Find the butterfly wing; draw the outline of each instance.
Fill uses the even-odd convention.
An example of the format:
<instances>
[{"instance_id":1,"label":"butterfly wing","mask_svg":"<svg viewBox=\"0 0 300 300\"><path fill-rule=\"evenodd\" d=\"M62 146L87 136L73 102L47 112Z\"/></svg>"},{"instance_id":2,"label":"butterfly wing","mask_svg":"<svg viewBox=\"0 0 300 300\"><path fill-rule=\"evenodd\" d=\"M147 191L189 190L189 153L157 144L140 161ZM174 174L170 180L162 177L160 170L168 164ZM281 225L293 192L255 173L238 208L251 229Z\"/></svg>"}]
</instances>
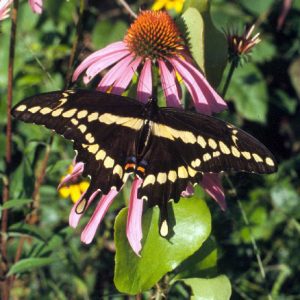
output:
<instances>
[{"instance_id":1,"label":"butterfly wing","mask_svg":"<svg viewBox=\"0 0 300 300\"><path fill-rule=\"evenodd\" d=\"M160 206L162 214L161 219L162 224L167 218L167 204L170 199L178 201L182 193L188 185L197 183L202 177L202 173L218 173L224 171L239 171L259 173L271 173L276 171L277 167L274 157L268 149L256 139L250 135L230 124L210 116L180 110L171 108L163 108L159 110L156 118L153 122L152 127L151 145L149 150L144 158L149 162L146 172L143 184L139 192L139 196L148 199L151 206L156 204Z\"/></svg>"},{"instance_id":2,"label":"butterfly wing","mask_svg":"<svg viewBox=\"0 0 300 300\"><path fill-rule=\"evenodd\" d=\"M77 152L76 160L81 161L85 163L83 176L90 175L91 179L90 185L86 193L85 200L88 199L95 190L99 189L106 195L113 185L119 190L125 181L124 177L125 173L124 168L125 160L131 155L135 153L135 146L136 136L142 126L143 121L140 117L144 107L141 103L125 97L113 95L92 91L76 90L78 91L51 92L27 98L17 105L13 110L12 114L18 119L27 122L43 125L62 135L66 138L74 142L74 148Z\"/></svg>"}]
</instances>

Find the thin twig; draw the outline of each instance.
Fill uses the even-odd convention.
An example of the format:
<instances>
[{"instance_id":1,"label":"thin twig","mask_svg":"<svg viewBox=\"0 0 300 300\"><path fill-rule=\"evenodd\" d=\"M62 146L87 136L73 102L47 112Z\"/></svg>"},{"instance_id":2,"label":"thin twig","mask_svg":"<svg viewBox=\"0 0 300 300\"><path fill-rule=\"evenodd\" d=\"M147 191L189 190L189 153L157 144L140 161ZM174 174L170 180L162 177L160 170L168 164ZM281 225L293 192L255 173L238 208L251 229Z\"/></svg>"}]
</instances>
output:
<instances>
[{"instance_id":1,"label":"thin twig","mask_svg":"<svg viewBox=\"0 0 300 300\"><path fill-rule=\"evenodd\" d=\"M125 0L117 0L118 4L124 7L127 12L134 18L137 18L137 14L133 11Z\"/></svg>"},{"instance_id":2,"label":"thin twig","mask_svg":"<svg viewBox=\"0 0 300 300\"><path fill-rule=\"evenodd\" d=\"M19 0L14 0L11 21L10 45L9 50L8 80L7 95L7 116L6 139L6 152L5 157L6 169L4 181L3 194L3 204L9 200L10 188L10 179L12 155L11 151L12 145L12 126L11 113L13 93L13 81L15 50L16 39L17 23L18 8ZM1 252L2 262L0 270L0 274L3 280L1 284L1 291L3 300L8 300L10 292L10 278L3 278L8 270L7 251L7 239L8 217L8 213L7 209L2 211L1 232L0 238L1 244Z\"/></svg>"},{"instance_id":3,"label":"thin twig","mask_svg":"<svg viewBox=\"0 0 300 300\"><path fill-rule=\"evenodd\" d=\"M67 88L70 86L72 79L72 74L74 62L76 56L78 52L78 44L79 40L82 36L82 21L85 8L85 0L80 0L79 13L78 22L77 20L76 29L76 35L74 39L70 57L69 59L68 68L66 76L66 81L65 88Z\"/></svg>"}]
</instances>

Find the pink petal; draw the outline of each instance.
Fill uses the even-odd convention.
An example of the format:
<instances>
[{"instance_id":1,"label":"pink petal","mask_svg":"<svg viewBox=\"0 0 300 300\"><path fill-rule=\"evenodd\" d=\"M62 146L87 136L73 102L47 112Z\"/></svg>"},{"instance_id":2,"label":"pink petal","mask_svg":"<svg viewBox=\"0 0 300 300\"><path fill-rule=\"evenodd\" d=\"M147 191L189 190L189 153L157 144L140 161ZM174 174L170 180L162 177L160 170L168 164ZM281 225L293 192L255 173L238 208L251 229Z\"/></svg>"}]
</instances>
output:
<instances>
[{"instance_id":1,"label":"pink petal","mask_svg":"<svg viewBox=\"0 0 300 300\"><path fill-rule=\"evenodd\" d=\"M118 80L124 73L128 66L133 60L134 59L132 55L128 55L128 56L119 61L116 65L107 72L100 82L97 89L100 91L105 92L114 84L114 82Z\"/></svg>"},{"instance_id":2,"label":"pink petal","mask_svg":"<svg viewBox=\"0 0 300 300\"><path fill-rule=\"evenodd\" d=\"M149 59L147 59L144 64L143 68L139 77L139 80L137 88L137 99L144 103L146 103L152 94L152 79L151 60Z\"/></svg>"},{"instance_id":3,"label":"pink petal","mask_svg":"<svg viewBox=\"0 0 300 300\"><path fill-rule=\"evenodd\" d=\"M180 58L171 58L169 60L182 77L188 89L192 96L196 109L200 112L206 114L210 114L213 112L219 112L226 108L227 106L223 99L218 95L210 85L205 78L194 66Z\"/></svg>"},{"instance_id":4,"label":"pink petal","mask_svg":"<svg viewBox=\"0 0 300 300\"><path fill-rule=\"evenodd\" d=\"M194 190L193 186L189 184L188 186L187 184L186 190L181 193L181 196L184 197L190 197L194 195Z\"/></svg>"},{"instance_id":5,"label":"pink petal","mask_svg":"<svg viewBox=\"0 0 300 300\"><path fill-rule=\"evenodd\" d=\"M277 23L277 28L278 30L281 29L284 23L288 13L289 12L292 5L292 0L283 0L283 6L279 17Z\"/></svg>"},{"instance_id":6,"label":"pink petal","mask_svg":"<svg viewBox=\"0 0 300 300\"><path fill-rule=\"evenodd\" d=\"M71 174L69 174L65 177L64 178L60 183L57 188L58 189L59 189L65 184L77 177L81 175L83 172L84 168L84 164L83 162L79 162L77 163L76 163Z\"/></svg>"},{"instance_id":7,"label":"pink petal","mask_svg":"<svg viewBox=\"0 0 300 300\"><path fill-rule=\"evenodd\" d=\"M173 73L163 60L159 59L158 58L158 62L161 76L162 87L166 98L167 104L168 106L182 108L181 103L179 97L178 86L176 83L176 76L174 72Z\"/></svg>"},{"instance_id":8,"label":"pink petal","mask_svg":"<svg viewBox=\"0 0 300 300\"><path fill-rule=\"evenodd\" d=\"M116 81L111 93L121 95L127 87L132 79L133 75L135 74L136 70L140 63L142 59L141 57L136 57L131 63L125 70L123 76L122 76Z\"/></svg>"},{"instance_id":9,"label":"pink petal","mask_svg":"<svg viewBox=\"0 0 300 300\"><path fill-rule=\"evenodd\" d=\"M43 1L41 0L29 0L29 5L30 5L33 12L39 14L41 14L43 9Z\"/></svg>"},{"instance_id":10,"label":"pink petal","mask_svg":"<svg viewBox=\"0 0 300 300\"><path fill-rule=\"evenodd\" d=\"M4 1L0 1L0 20L3 20L9 17L10 7L10 6L13 1L14 0L2 0Z\"/></svg>"},{"instance_id":11,"label":"pink petal","mask_svg":"<svg viewBox=\"0 0 300 300\"><path fill-rule=\"evenodd\" d=\"M219 205L223 211L225 211L227 207L225 196L221 183L220 177L219 174L204 174L201 183L200 183L203 188Z\"/></svg>"},{"instance_id":12,"label":"pink petal","mask_svg":"<svg viewBox=\"0 0 300 300\"><path fill-rule=\"evenodd\" d=\"M104 57L102 57L99 61L99 59L93 63L87 68L86 73L84 79L84 83L86 84L92 80L95 76L108 67L121 59L125 56L129 54L127 50L125 51L121 51L108 54Z\"/></svg>"},{"instance_id":13,"label":"pink petal","mask_svg":"<svg viewBox=\"0 0 300 300\"><path fill-rule=\"evenodd\" d=\"M136 255L140 256L140 252L142 247L141 243L142 237L142 220L143 204L143 200L137 198L137 192L143 181L143 180L139 178L135 178L133 182L130 197L128 212L126 231L127 238L129 243Z\"/></svg>"},{"instance_id":14,"label":"pink petal","mask_svg":"<svg viewBox=\"0 0 300 300\"><path fill-rule=\"evenodd\" d=\"M111 204L118 192L115 188L112 188L108 194L103 196L102 197L97 206L93 214L88 223L84 229L81 235L81 241L86 244L90 244L93 239L95 235L97 229L102 219L106 213Z\"/></svg>"},{"instance_id":15,"label":"pink petal","mask_svg":"<svg viewBox=\"0 0 300 300\"><path fill-rule=\"evenodd\" d=\"M74 72L72 80L75 81L82 72L91 65L100 60L107 55L114 53L122 52L125 56L129 54L129 52L124 42L120 41L121 42L116 42L111 44L106 47L95 52L84 59Z\"/></svg>"},{"instance_id":16,"label":"pink petal","mask_svg":"<svg viewBox=\"0 0 300 300\"><path fill-rule=\"evenodd\" d=\"M86 193L84 193L81 197L73 206L69 216L69 225L74 228L76 228L78 224L83 213L81 214L77 214L75 210L79 202L82 200ZM96 190L90 197L88 201L86 209L87 209L96 196L100 193L100 190Z\"/></svg>"}]
</instances>

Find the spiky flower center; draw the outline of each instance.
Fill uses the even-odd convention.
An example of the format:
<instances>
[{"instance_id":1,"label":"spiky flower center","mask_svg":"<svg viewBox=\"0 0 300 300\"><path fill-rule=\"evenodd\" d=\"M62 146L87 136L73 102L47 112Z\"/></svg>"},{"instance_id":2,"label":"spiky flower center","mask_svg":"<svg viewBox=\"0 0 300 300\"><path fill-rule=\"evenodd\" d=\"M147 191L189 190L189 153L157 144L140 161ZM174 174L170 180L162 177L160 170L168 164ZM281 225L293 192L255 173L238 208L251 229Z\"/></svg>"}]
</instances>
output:
<instances>
[{"instance_id":1,"label":"spiky flower center","mask_svg":"<svg viewBox=\"0 0 300 300\"><path fill-rule=\"evenodd\" d=\"M137 19L133 22L128 30L124 40L130 50L138 56L153 59L169 57L177 54L184 49L184 41L176 24L166 12L160 11L144 11L139 14Z\"/></svg>"}]
</instances>

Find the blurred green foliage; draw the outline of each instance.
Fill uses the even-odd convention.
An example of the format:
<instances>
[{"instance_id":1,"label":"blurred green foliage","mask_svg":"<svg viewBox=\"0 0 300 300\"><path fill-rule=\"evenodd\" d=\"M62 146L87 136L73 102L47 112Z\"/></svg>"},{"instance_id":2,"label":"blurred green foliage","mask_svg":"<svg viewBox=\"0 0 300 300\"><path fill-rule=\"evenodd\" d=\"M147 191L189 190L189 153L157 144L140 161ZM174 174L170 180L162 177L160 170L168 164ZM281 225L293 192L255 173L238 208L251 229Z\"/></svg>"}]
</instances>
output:
<instances>
[{"instance_id":1,"label":"blurred green foliage","mask_svg":"<svg viewBox=\"0 0 300 300\"><path fill-rule=\"evenodd\" d=\"M242 30L244 24L257 23L257 32L261 32L262 41L254 50L249 60L235 72L226 97L230 109L221 116L256 136L273 152L280 165L278 173L267 176L258 176L251 174L239 174L230 176L237 193L236 197L230 184L224 180L228 209L225 213L221 212L215 203L206 197L212 216L212 237L190 258L161 281L161 285L169 285L164 291L168 293L170 299L186 299L203 285L216 292L220 283L226 293L230 295L227 279L216 274L227 274L232 286L232 299L300 299L299 281L300 271L299 255L300 241L300 125L299 121L300 73L300 1L295 0L282 28L277 30L277 21L282 9L282 1L213 0L211 6L211 19L218 29L235 28ZM11 292L13 299L45 299L122 299L126 297L118 292L113 284L115 246L113 240L114 219L128 199L129 185L118 197L106 216L92 244L87 246L80 243L80 229L74 230L68 227L68 214L72 205L71 201L59 198L56 187L74 156L71 144L56 135L53 140L45 177L38 196L37 218L33 225L23 223L29 213L34 186L52 135L44 128L19 122L13 122L13 159L10 200L5 206L9 212L9 231L8 260L13 263L21 240L23 244L20 260L10 268L10 274L17 275ZM21 1L19 11L14 80L14 103L30 95L46 91L61 89L65 86L70 55L73 41L76 35L76 22L78 18L79 1L45 0L43 14L39 16L32 13L26 1ZM83 32L79 44L79 52L75 59L76 65L91 52L121 38L132 20L115 1L89 1L83 16ZM0 22L0 146L0 174L2 179L5 171L5 146L7 75L10 26L10 20ZM145 9L151 6L152 1L133 1L127 1L136 12L142 4ZM203 276L213 277L205 284L204 279L186 280L182 279ZM142 294L145 299L155 295L156 290ZM228 67L218 88L220 92L228 71ZM82 219L82 224L86 224L92 209ZM197 191L198 198L204 198L203 192ZM207 293L204 299L213 296ZM258 254L262 261L259 266Z\"/></svg>"}]
</instances>

